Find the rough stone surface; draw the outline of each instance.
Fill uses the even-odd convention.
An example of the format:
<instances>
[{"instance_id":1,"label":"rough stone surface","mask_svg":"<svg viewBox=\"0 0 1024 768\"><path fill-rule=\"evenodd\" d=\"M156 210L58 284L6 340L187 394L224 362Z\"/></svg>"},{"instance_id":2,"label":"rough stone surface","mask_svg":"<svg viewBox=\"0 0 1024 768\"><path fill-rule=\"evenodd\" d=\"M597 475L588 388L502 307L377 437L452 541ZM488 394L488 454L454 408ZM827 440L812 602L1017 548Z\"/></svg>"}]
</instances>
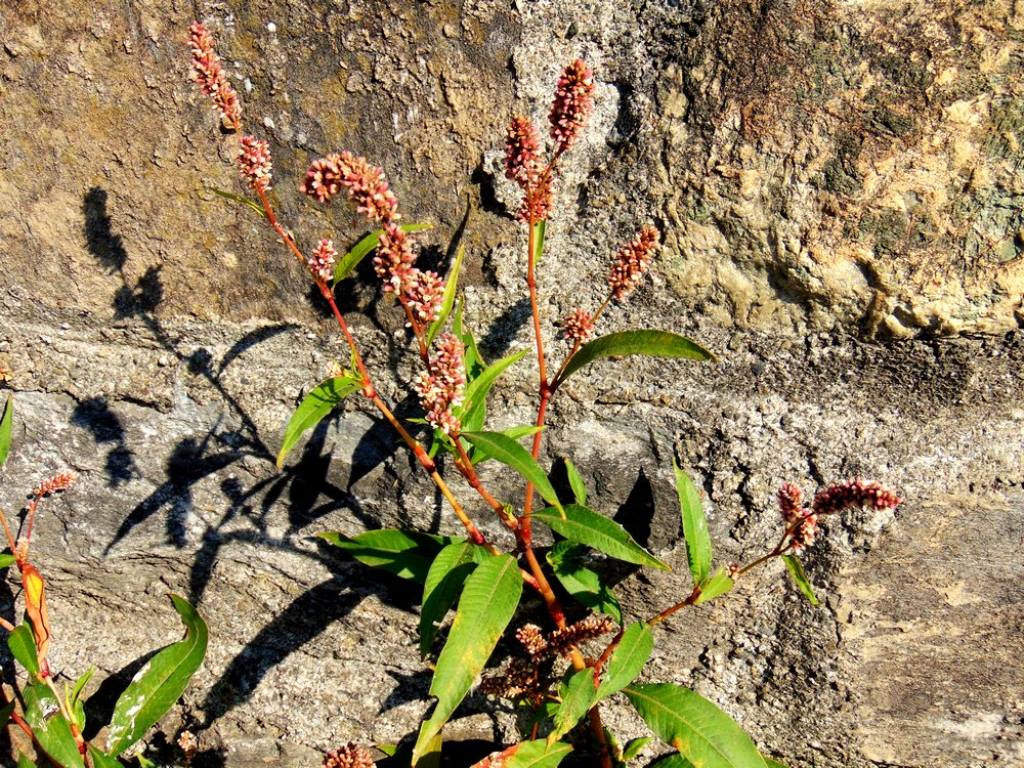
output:
<instances>
[{"instance_id":1,"label":"rough stone surface","mask_svg":"<svg viewBox=\"0 0 1024 768\"><path fill-rule=\"evenodd\" d=\"M408 590L317 545L312 533L405 524L454 534L452 517L391 435L357 399L311 437L282 473L273 468L282 425L302 394L345 349L299 271L252 212L229 205L208 188L234 189L234 137L224 137L188 82L183 30L197 14L216 30L253 130L272 141L280 212L304 244L327 234L344 243L363 233L344 205L324 209L301 200L293 185L310 157L347 146L386 166L408 218L435 223L423 260L444 264L452 235L465 226L467 317L489 357L529 347L529 308L522 298L523 235L507 213L515 203L497 162L504 122L515 108L542 120L559 64L583 54L598 72L597 111L566 163L539 284L547 320L599 303L607 256L645 220L665 230L666 246L645 288L602 320L602 331L650 324L694 336L721 357L713 366L660 361L604 362L571 379L553 404L544 459L568 456L584 469L597 509L618 519L676 568L671 574L616 573L627 612L638 617L689 589L671 477L672 455L692 470L706 494L719 561L750 559L772 545L779 530L771 495L784 478L805 487L862 474L895 488L907 501L895 514L851 514L833 522L805 560L824 607L808 607L774 564L741 583L733 595L667 623L645 675L692 685L737 717L766 752L797 768L1014 766L1024 762L1024 568L1024 426L1021 315L1024 179L1021 101L1024 7L1019 1L849 0L339 2L283 0L177 3L15 3L0 9L0 383L16 393L16 449L1 476L0 507L12 510L41 476L68 468L80 474L75 489L45 506L35 541L36 561L50 579L54 666L76 676L93 663L98 713L149 652L180 633L166 591L194 598L214 630L207 664L151 745L164 756L182 727L199 735L201 766L317 765L319 752L349 741L398 741L425 712L429 672L416 651L417 612ZM364 271L339 294L388 401L401 403L416 366L399 319ZM535 370L528 356L497 389L490 411L494 428L532 420ZM451 739L503 741L513 737L513 715L473 696L451 729ZM628 737L644 730L624 701L612 701L605 718ZM488 463L482 473L502 496L514 499L515 479Z\"/></svg>"}]
</instances>

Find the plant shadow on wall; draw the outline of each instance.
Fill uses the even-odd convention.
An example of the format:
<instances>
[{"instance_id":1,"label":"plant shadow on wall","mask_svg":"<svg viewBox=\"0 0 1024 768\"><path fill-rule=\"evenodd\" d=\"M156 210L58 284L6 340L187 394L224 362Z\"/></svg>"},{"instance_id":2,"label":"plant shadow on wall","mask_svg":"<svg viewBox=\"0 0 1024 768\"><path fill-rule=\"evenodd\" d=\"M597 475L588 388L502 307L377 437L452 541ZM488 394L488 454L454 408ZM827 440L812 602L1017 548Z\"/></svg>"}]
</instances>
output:
<instances>
[{"instance_id":1,"label":"plant shadow on wall","mask_svg":"<svg viewBox=\"0 0 1024 768\"><path fill-rule=\"evenodd\" d=\"M141 320L159 344L179 361L190 376L199 376L214 388L229 412L202 433L180 439L165 461L163 482L131 510L106 548L109 554L139 526L162 514L168 542L186 549L197 485L208 492L212 486L224 499L223 513L202 532L189 572L189 600L200 605L221 553L235 545L272 547L297 553L326 565L334 575L297 598L251 638L210 689L202 706L207 718L194 726L205 728L249 698L270 669L351 611L367 594L377 594L385 602L407 610L411 608L393 579L353 587L353 564L321 541L315 551L295 546L299 530L337 510L349 510L364 526L375 527L381 522L362 508L352 490L353 485L395 454L398 445L388 426L376 424L359 436L345 488L330 481L329 420L321 421L311 433L297 462L274 472L275 455L260 434L255 423L221 378L229 366L258 344L297 327L289 323L252 330L230 346L218 362L206 348L192 349L165 328L155 313L164 295L159 268L150 268L134 283L125 270L128 256L121 237L113 231L106 189L92 188L83 200L84 230L89 250L105 268L119 275L124 283L113 298L116 316ZM106 461L107 485L117 488L140 474L121 418L106 399L97 397L78 402L71 422L89 432L98 445L112 445ZM264 463L268 475L247 486L228 470L237 463L254 460ZM275 538L268 530L271 515L284 506L289 527ZM129 678L145 661L140 658L112 677ZM210 765L216 754L196 757L195 765ZM404 410L414 409L416 400L410 397Z\"/></svg>"}]
</instances>

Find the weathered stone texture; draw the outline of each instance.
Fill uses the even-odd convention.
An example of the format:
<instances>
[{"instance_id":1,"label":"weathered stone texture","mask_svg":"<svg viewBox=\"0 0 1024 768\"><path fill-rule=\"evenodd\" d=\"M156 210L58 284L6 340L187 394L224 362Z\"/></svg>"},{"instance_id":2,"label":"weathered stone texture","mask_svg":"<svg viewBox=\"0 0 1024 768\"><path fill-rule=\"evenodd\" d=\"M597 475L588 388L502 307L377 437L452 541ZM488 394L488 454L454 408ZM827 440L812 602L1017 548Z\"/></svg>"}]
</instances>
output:
<instances>
[{"instance_id":1,"label":"weathered stone texture","mask_svg":"<svg viewBox=\"0 0 1024 768\"><path fill-rule=\"evenodd\" d=\"M214 631L208 663L162 731L199 733L203 764L308 766L343 740L394 741L408 733L425 710L428 672L416 653L416 611L407 589L319 547L312 533L404 524L455 533L450 515L390 434L356 399L314 434L282 473L272 465L282 425L304 390L345 350L299 271L251 211L231 206L207 188L237 189L232 163L236 138L219 136L212 113L188 85L184 30L196 14L214 26L244 102L249 128L272 141L279 209L303 244L327 235L345 243L363 233L343 205L324 209L302 200L293 187L310 157L347 146L386 166L408 219L435 222L424 259L444 265L451 236L465 225L467 317L490 357L529 345L529 307L522 299L523 235L507 213L516 203L498 163L504 122L515 108L542 120L559 64L583 54L598 72L597 110L561 179L540 281L551 349L564 350L552 323L575 306L596 307L607 257L645 220L663 228L667 244L648 285L604 320L603 330L652 325L692 335L721 357L713 366L657 361L606 362L571 380L553 403L545 460L569 456L585 471L597 509L622 521L676 568L671 574L618 573L621 598L636 616L689 589L669 464L675 453L706 491L719 560L747 560L773 544L779 530L771 495L784 478L806 487L860 474L894 487L907 501L894 515L854 514L833 522L806 562L825 604L812 610L772 566L741 584L734 595L671 621L660 634L648 677L692 684L741 720L767 752L796 768L1015 766L1024 763L1024 568L1024 426L1021 317L1024 182L1022 88L1024 5L1020 1L826 0L411 2L303 0L25 3L0 9L0 365L17 400L16 449L1 478L0 505L11 510L42 474L70 468L81 475L74 490L45 507L36 542L37 561L51 581L55 665L73 675L97 664L95 701L105 702L141 656L179 633L164 593L172 589L198 600ZM388 401L399 402L416 367L396 312L379 297L368 270L339 293ZM529 357L500 385L489 413L496 428L532 420L535 372ZM513 718L474 696L451 738L510 739ZM632 736L643 728L624 702L613 702L606 718ZM498 466L483 465L486 480L512 499L516 481Z\"/></svg>"}]
</instances>

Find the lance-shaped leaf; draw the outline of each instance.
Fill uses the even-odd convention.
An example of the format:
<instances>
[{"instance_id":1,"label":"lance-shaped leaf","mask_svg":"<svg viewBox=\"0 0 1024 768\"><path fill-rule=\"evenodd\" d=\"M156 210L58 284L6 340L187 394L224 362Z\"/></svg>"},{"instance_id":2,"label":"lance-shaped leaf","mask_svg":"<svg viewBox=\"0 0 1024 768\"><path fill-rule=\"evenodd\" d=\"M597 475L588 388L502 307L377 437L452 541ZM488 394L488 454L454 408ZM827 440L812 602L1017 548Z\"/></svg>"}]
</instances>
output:
<instances>
[{"instance_id":1,"label":"lance-shaped leaf","mask_svg":"<svg viewBox=\"0 0 1024 768\"><path fill-rule=\"evenodd\" d=\"M621 607L616 597L609 587L602 582L598 574L584 565L586 549L583 545L564 540L556 543L548 553L546 558L558 580L568 593L582 605L595 611L607 614L618 623L622 622Z\"/></svg>"},{"instance_id":2,"label":"lance-shaped leaf","mask_svg":"<svg viewBox=\"0 0 1024 768\"><path fill-rule=\"evenodd\" d=\"M456 251L456 255L452 265L448 272L447 279L440 309L436 318L429 328L426 335L426 340L428 347L444 327L454 307L459 277L465 251L464 246L460 243Z\"/></svg>"},{"instance_id":3,"label":"lance-shaped leaf","mask_svg":"<svg viewBox=\"0 0 1024 768\"><path fill-rule=\"evenodd\" d=\"M186 629L185 638L162 649L143 666L116 702L107 737L108 753L115 757L140 739L175 703L184 691L190 679L200 666L204 658L208 640L207 626L195 608L180 596L171 594L171 600Z\"/></svg>"},{"instance_id":4,"label":"lance-shaped leaf","mask_svg":"<svg viewBox=\"0 0 1024 768\"><path fill-rule=\"evenodd\" d=\"M649 737L640 737L629 740L624 747L622 751L622 758L625 763L638 756L642 749L648 745L653 740Z\"/></svg>"},{"instance_id":5,"label":"lance-shaped leaf","mask_svg":"<svg viewBox=\"0 0 1024 768\"><path fill-rule=\"evenodd\" d=\"M635 330L615 333L600 337L582 346L569 362L556 384L560 384L575 372L597 359L635 355L682 358L700 361L713 360L712 354L688 338L667 331L647 330Z\"/></svg>"},{"instance_id":6,"label":"lance-shaped leaf","mask_svg":"<svg viewBox=\"0 0 1024 768\"><path fill-rule=\"evenodd\" d=\"M462 540L445 546L438 554L431 564L425 580L419 627L420 635L420 653L425 656L429 651L438 631L438 624L456 601L466 579L480 561L489 556L484 549L466 540Z\"/></svg>"},{"instance_id":7,"label":"lance-shaped leaf","mask_svg":"<svg viewBox=\"0 0 1024 768\"><path fill-rule=\"evenodd\" d=\"M544 426L528 425L521 425L498 431L499 433L513 440L518 440L524 437L531 436L544 429ZM475 465L491 458L485 451L471 445L470 457L472 465Z\"/></svg>"},{"instance_id":8,"label":"lance-shaped leaf","mask_svg":"<svg viewBox=\"0 0 1024 768\"><path fill-rule=\"evenodd\" d=\"M69 723L60 712L58 700L50 689L42 683L35 683L24 688L22 692L25 703L25 718L31 727L36 740L46 754L54 763L63 768L84 768L84 761L79 751Z\"/></svg>"},{"instance_id":9,"label":"lance-shaped leaf","mask_svg":"<svg viewBox=\"0 0 1024 768\"><path fill-rule=\"evenodd\" d=\"M277 459L277 467L281 468L287 455L297 443L305 432L313 428L349 395L359 390L361 386L360 379L354 374L347 374L340 377L330 378L320 383L307 394L292 415L286 427L280 450Z\"/></svg>"},{"instance_id":10,"label":"lance-shaped leaf","mask_svg":"<svg viewBox=\"0 0 1024 768\"><path fill-rule=\"evenodd\" d=\"M628 626L609 660L598 691L598 700L606 698L630 685L639 675L653 650L653 636L648 626L643 622L637 622Z\"/></svg>"},{"instance_id":11,"label":"lance-shaped leaf","mask_svg":"<svg viewBox=\"0 0 1024 768\"><path fill-rule=\"evenodd\" d=\"M534 486L543 499L560 511L562 507L556 493L547 476L528 451L516 441L498 432L463 432L462 436L491 457L512 468Z\"/></svg>"},{"instance_id":12,"label":"lance-shaped leaf","mask_svg":"<svg viewBox=\"0 0 1024 768\"><path fill-rule=\"evenodd\" d=\"M350 275L364 258L376 249L383 230L378 229L372 231L359 240L338 262L335 267L332 287ZM432 225L428 223L415 223L399 226L404 233L414 233L432 229Z\"/></svg>"},{"instance_id":13,"label":"lance-shaped leaf","mask_svg":"<svg viewBox=\"0 0 1024 768\"><path fill-rule=\"evenodd\" d=\"M417 532L392 529L381 529L366 532L350 538L338 532L322 532L315 535L330 544L343 550L363 564L385 570L401 578L424 583L433 560L444 546L451 543L451 539Z\"/></svg>"},{"instance_id":14,"label":"lance-shaped leaf","mask_svg":"<svg viewBox=\"0 0 1024 768\"><path fill-rule=\"evenodd\" d=\"M16 563L16 559L12 554L5 552L0 553L0 570L8 568Z\"/></svg>"},{"instance_id":15,"label":"lance-shaped leaf","mask_svg":"<svg viewBox=\"0 0 1024 768\"><path fill-rule=\"evenodd\" d=\"M31 629L26 623L21 623L8 635L7 643L13 657L35 678L41 672L33 633Z\"/></svg>"},{"instance_id":16,"label":"lance-shaped leaf","mask_svg":"<svg viewBox=\"0 0 1024 768\"><path fill-rule=\"evenodd\" d=\"M466 581L448 638L439 656L430 690L437 702L431 716L421 727L414 751L412 763L416 764L431 742L455 711L490 657L498 641L514 614L521 596L523 584L517 563L511 556L503 554L491 557L480 563Z\"/></svg>"},{"instance_id":17,"label":"lance-shaped leaf","mask_svg":"<svg viewBox=\"0 0 1024 768\"><path fill-rule=\"evenodd\" d=\"M573 673L568 679L561 682L558 689L560 704L554 715L553 729L548 737L548 742L552 744L570 731L597 701L598 690L594 681L594 670L590 668L584 668Z\"/></svg>"},{"instance_id":18,"label":"lance-shaped leaf","mask_svg":"<svg viewBox=\"0 0 1024 768\"><path fill-rule=\"evenodd\" d=\"M12 395L8 395L4 408L0 417L0 468L5 464L10 450L12 439L13 415L14 404Z\"/></svg>"},{"instance_id":19,"label":"lance-shaped leaf","mask_svg":"<svg viewBox=\"0 0 1024 768\"><path fill-rule=\"evenodd\" d=\"M562 457L565 466L569 484L574 496L574 502L585 507L587 499L587 490L582 477L571 460L566 457Z\"/></svg>"},{"instance_id":20,"label":"lance-shaped leaf","mask_svg":"<svg viewBox=\"0 0 1024 768\"><path fill-rule=\"evenodd\" d=\"M106 754L91 744L88 749L93 762L94 768L123 768L123 764L116 758Z\"/></svg>"},{"instance_id":21,"label":"lance-shaped leaf","mask_svg":"<svg viewBox=\"0 0 1024 768\"><path fill-rule=\"evenodd\" d=\"M715 573L710 576L700 585L701 591L693 605L700 605L717 597L727 593L734 587L734 581L723 568L719 568Z\"/></svg>"},{"instance_id":22,"label":"lance-shaped leaf","mask_svg":"<svg viewBox=\"0 0 1024 768\"><path fill-rule=\"evenodd\" d=\"M660 740L672 746L690 762L703 768L766 768L765 763L748 735L726 714L714 704L690 689L671 684L648 684L626 687L625 693L646 723Z\"/></svg>"},{"instance_id":23,"label":"lance-shaped leaf","mask_svg":"<svg viewBox=\"0 0 1024 768\"><path fill-rule=\"evenodd\" d=\"M522 350L509 355L482 369L466 386L463 398L463 402L456 412L466 431L477 431L484 425L486 416L486 401L489 393L500 376L506 369L520 360L529 350Z\"/></svg>"},{"instance_id":24,"label":"lance-shaped leaf","mask_svg":"<svg viewBox=\"0 0 1024 768\"><path fill-rule=\"evenodd\" d=\"M486 362L480 352L476 341L471 331L464 326L463 318L465 302L464 298L460 298L457 303L455 312L452 321L452 331L463 343L465 348L464 359L467 381L471 382L480 375L486 366Z\"/></svg>"},{"instance_id":25,"label":"lance-shaped leaf","mask_svg":"<svg viewBox=\"0 0 1024 768\"><path fill-rule=\"evenodd\" d=\"M543 740L535 740L518 743L499 753L495 753L470 767L473 768L528 768L556 768L572 750L571 745L560 742L551 744Z\"/></svg>"},{"instance_id":26,"label":"lance-shaped leaf","mask_svg":"<svg viewBox=\"0 0 1024 768\"><path fill-rule=\"evenodd\" d=\"M689 565L695 584L701 584L710 574L712 559L712 546L702 502L698 491L688 474L673 461L677 494L679 502Z\"/></svg>"},{"instance_id":27,"label":"lance-shaped leaf","mask_svg":"<svg viewBox=\"0 0 1024 768\"><path fill-rule=\"evenodd\" d=\"M534 513L533 518L542 522L564 538L586 545L617 559L636 564L658 568L664 570L670 570L669 566L651 554L637 543L621 525L585 507L578 505L566 505L564 517L556 510L546 509Z\"/></svg>"},{"instance_id":28,"label":"lance-shaped leaf","mask_svg":"<svg viewBox=\"0 0 1024 768\"><path fill-rule=\"evenodd\" d=\"M229 191L211 187L207 187L207 189L220 197L249 208L262 218L265 218L266 213L260 203L254 200L234 193Z\"/></svg>"},{"instance_id":29,"label":"lance-shaped leaf","mask_svg":"<svg viewBox=\"0 0 1024 768\"><path fill-rule=\"evenodd\" d=\"M539 264L543 255L546 235L546 220L541 220L534 225L530 234L534 251L534 262L535 266Z\"/></svg>"},{"instance_id":30,"label":"lance-shaped leaf","mask_svg":"<svg viewBox=\"0 0 1024 768\"><path fill-rule=\"evenodd\" d=\"M800 559L796 556L791 554L783 555L783 560L790 576L800 591L813 606L817 606L821 603L814 593L813 587L807 577Z\"/></svg>"}]
</instances>

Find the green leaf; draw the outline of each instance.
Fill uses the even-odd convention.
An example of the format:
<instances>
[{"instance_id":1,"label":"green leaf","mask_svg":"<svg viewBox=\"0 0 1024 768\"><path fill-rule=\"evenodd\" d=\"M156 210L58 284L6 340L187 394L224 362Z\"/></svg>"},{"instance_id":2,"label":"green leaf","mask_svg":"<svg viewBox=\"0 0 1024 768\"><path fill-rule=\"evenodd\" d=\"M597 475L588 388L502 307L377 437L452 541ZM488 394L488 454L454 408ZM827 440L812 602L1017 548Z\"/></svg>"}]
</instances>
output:
<instances>
[{"instance_id":1,"label":"green leaf","mask_svg":"<svg viewBox=\"0 0 1024 768\"><path fill-rule=\"evenodd\" d=\"M464 245L460 244L456 251L456 255L451 268L448 273L447 280L440 310L436 318L427 331L426 338L428 347L444 327L453 309L456 297L458 281L465 251Z\"/></svg>"},{"instance_id":2,"label":"green leaf","mask_svg":"<svg viewBox=\"0 0 1024 768\"><path fill-rule=\"evenodd\" d=\"M583 565L586 554L586 547L564 540L558 542L548 553L546 557L560 583L572 597L582 605L592 610L607 614L618 623L622 622L621 607L616 597L608 586L602 582L597 573Z\"/></svg>"},{"instance_id":3,"label":"green leaf","mask_svg":"<svg viewBox=\"0 0 1024 768\"><path fill-rule=\"evenodd\" d=\"M115 757L139 740L175 703L184 691L190 679L200 666L205 656L208 639L207 626L195 608L180 596L171 594L171 600L186 629L185 637L180 641L167 646L154 655L135 676L116 702L107 737L108 752Z\"/></svg>"},{"instance_id":4,"label":"green leaf","mask_svg":"<svg viewBox=\"0 0 1024 768\"><path fill-rule=\"evenodd\" d=\"M15 556L9 553L5 552L0 554L0 570L10 567L16 563Z\"/></svg>"},{"instance_id":5,"label":"green leaf","mask_svg":"<svg viewBox=\"0 0 1024 768\"><path fill-rule=\"evenodd\" d=\"M807 577L800 559L796 556L791 554L781 556L789 574L800 591L813 606L817 607L820 603L814 592L813 588Z\"/></svg>"},{"instance_id":6,"label":"green leaf","mask_svg":"<svg viewBox=\"0 0 1024 768\"><path fill-rule=\"evenodd\" d=\"M763 758L768 768L787 768L785 765L777 761L762 755Z\"/></svg>"},{"instance_id":7,"label":"green leaf","mask_svg":"<svg viewBox=\"0 0 1024 768\"><path fill-rule=\"evenodd\" d=\"M719 568L716 572L707 578L701 585L701 591L693 605L700 605L714 598L727 593L734 587L734 581L723 568Z\"/></svg>"},{"instance_id":8,"label":"green leaf","mask_svg":"<svg viewBox=\"0 0 1024 768\"><path fill-rule=\"evenodd\" d=\"M69 723L60 713L58 700L52 691L43 683L34 683L24 688L22 692L25 704L25 718L31 727L37 743L52 761L63 768L84 768L84 761L79 751Z\"/></svg>"},{"instance_id":9,"label":"green leaf","mask_svg":"<svg viewBox=\"0 0 1024 768\"><path fill-rule=\"evenodd\" d=\"M343 376L325 380L311 390L304 398L292 415L285 429L283 440L277 459L277 468L281 468L287 455L294 447L305 432L313 428L349 395L359 390L361 386L360 379L354 374L347 374Z\"/></svg>"},{"instance_id":10,"label":"green leaf","mask_svg":"<svg viewBox=\"0 0 1024 768\"><path fill-rule=\"evenodd\" d=\"M641 355L657 357L672 357L703 361L714 359L712 354L687 338L670 332L653 330L634 330L615 333L600 337L584 345L580 349L571 359L555 385L562 383L572 374L595 360L602 358Z\"/></svg>"},{"instance_id":11,"label":"green leaf","mask_svg":"<svg viewBox=\"0 0 1024 768\"><path fill-rule=\"evenodd\" d=\"M654 646L653 636L649 627L643 622L637 622L626 628L618 645L609 660L598 693L598 699L601 700L623 689L630 684L638 677L651 654Z\"/></svg>"},{"instance_id":12,"label":"green leaf","mask_svg":"<svg viewBox=\"0 0 1024 768\"><path fill-rule=\"evenodd\" d=\"M85 728L86 720L84 704L80 697L85 687L95 672L95 668L91 667L76 681L70 692L66 697L66 701L77 725L80 731Z\"/></svg>"},{"instance_id":13,"label":"green leaf","mask_svg":"<svg viewBox=\"0 0 1024 768\"><path fill-rule=\"evenodd\" d=\"M659 739L675 748L683 757L702 768L767 768L750 738L733 720L714 704L690 689L671 684L647 684L627 687L625 693L638 712Z\"/></svg>"},{"instance_id":14,"label":"green leaf","mask_svg":"<svg viewBox=\"0 0 1024 768\"><path fill-rule=\"evenodd\" d=\"M27 756L20 754L19 753L17 765L17 768L36 768L36 764L31 761Z\"/></svg>"},{"instance_id":15,"label":"green leaf","mask_svg":"<svg viewBox=\"0 0 1024 768\"><path fill-rule=\"evenodd\" d=\"M658 568L664 570L671 570L668 565L656 558L638 544L621 525L585 507L578 505L565 505L565 517L550 508L533 513L533 518L546 524L554 531L565 538L588 546L617 559L636 564Z\"/></svg>"},{"instance_id":16,"label":"green leaf","mask_svg":"<svg viewBox=\"0 0 1024 768\"><path fill-rule=\"evenodd\" d=\"M546 227L546 220L541 220L535 224L530 234L533 241L534 249L534 266L539 265L542 257L545 243Z\"/></svg>"},{"instance_id":17,"label":"green leaf","mask_svg":"<svg viewBox=\"0 0 1024 768\"><path fill-rule=\"evenodd\" d=\"M322 532L315 535L330 544L343 550L360 562L368 566L381 568L401 578L425 583L431 563L442 547L451 542L450 539L415 532L392 529L381 529L366 532L350 538L338 532Z\"/></svg>"},{"instance_id":18,"label":"green leaf","mask_svg":"<svg viewBox=\"0 0 1024 768\"><path fill-rule=\"evenodd\" d=\"M695 584L702 584L710 574L712 559L712 546L702 502L698 491L688 474L673 460L673 465L685 539L687 548L688 562Z\"/></svg>"},{"instance_id":19,"label":"green leaf","mask_svg":"<svg viewBox=\"0 0 1024 768\"><path fill-rule=\"evenodd\" d=\"M629 740L623 749L622 754L622 759L625 763L633 759L638 756L642 749L648 745L653 740L649 737L640 737Z\"/></svg>"},{"instance_id":20,"label":"green leaf","mask_svg":"<svg viewBox=\"0 0 1024 768\"><path fill-rule=\"evenodd\" d=\"M12 395L8 395L2 415L0 418L0 468L5 464L10 450L12 439L13 415L14 404Z\"/></svg>"},{"instance_id":21,"label":"green leaf","mask_svg":"<svg viewBox=\"0 0 1024 768\"><path fill-rule=\"evenodd\" d=\"M483 427L486 415L486 404L487 396L499 377L507 368L520 360L530 350L523 350L509 355L482 369L466 386L462 404L456 412L466 431L476 431Z\"/></svg>"},{"instance_id":22,"label":"green leaf","mask_svg":"<svg viewBox=\"0 0 1024 768\"><path fill-rule=\"evenodd\" d=\"M40 667L33 632L26 623L17 626L9 635L7 641L8 646L13 656L34 678L39 675Z\"/></svg>"},{"instance_id":23,"label":"green leaf","mask_svg":"<svg viewBox=\"0 0 1024 768\"><path fill-rule=\"evenodd\" d=\"M430 691L438 700L430 717L421 727L413 754L414 765L427 747L455 711L490 657L498 641L516 611L522 593L523 583L516 560L508 555L502 554L491 557L480 563L466 581L449 635L438 659Z\"/></svg>"},{"instance_id":24,"label":"green leaf","mask_svg":"<svg viewBox=\"0 0 1024 768\"><path fill-rule=\"evenodd\" d=\"M504 768L556 768L573 749L570 745L561 742L550 744L543 740L534 740L520 743L502 753L503 757L500 765ZM473 768L481 764L477 763Z\"/></svg>"},{"instance_id":25,"label":"green leaf","mask_svg":"<svg viewBox=\"0 0 1024 768\"><path fill-rule=\"evenodd\" d=\"M349 276L364 258L377 248L383 229L378 229L369 233L359 240L353 248L348 251L335 266L332 288L336 286L339 282ZM406 233L414 233L432 229L433 225L428 223L413 223L415 224L400 225L400 229Z\"/></svg>"},{"instance_id":26,"label":"green leaf","mask_svg":"<svg viewBox=\"0 0 1024 768\"><path fill-rule=\"evenodd\" d=\"M421 655L427 656L438 631L438 624L456 601L466 579L482 558L487 556L487 551L468 541L464 540L447 545L441 550L431 565L425 579L419 626Z\"/></svg>"},{"instance_id":27,"label":"green leaf","mask_svg":"<svg viewBox=\"0 0 1024 768\"><path fill-rule=\"evenodd\" d=\"M680 754L676 753L665 757L652 764L649 768L694 768L693 764Z\"/></svg>"},{"instance_id":28,"label":"green leaf","mask_svg":"<svg viewBox=\"0 0 1024 768\"><path fill-rule=\"evenodd\" d=\"M566 457L563 457L569 484L574 496L574 502L585 507L587 499L587 490L582 477L571 460Z\"/></svg>"},{"instance_id":29,"label":"green leaf","mask_svg":"<svg viewBox=\"0 0 1024 768\"><path fill-rule=\"evenodd\" d=\"M116 758L106 754L98 749L94 745L89 745L88 749L93 762L94 768L123 768L123 764Z\"/></svg>"},{"instance_id":30,"label":"green leaf","mask_svg":"<svg viewBox=\"0 0 1024 768\"><path fill-rule=\"evenodd\" d=\"M585 668L573 673L568 679L561 682L558 689L560 704L554 716L553 729L548 737L548 743L553 743L569 732L589 710L597 700L597 688L594 683L594 670L590 668Z\"/></svg>"},{"instance_id":31,"label":"green leaf","mask_svg":"<svg viewBox=\"0 0 1024 768\"><path fill-rule=\"evenodd\" d=\"M452 331L463 343L465 348L464 363L468 382L472 382L486 368L486 362L480 352L475 339L470 331L464 327L463 316L465 300L461 297L457 303L456 309L452 321Z\"/></svg>"},{"instance_id":32,"label":"green leaf","mask_svg":"<svg viewBox=\"0 0 1024 768\"><path fill-rule=\"evenodd\" d=\"M498 433L514 440L518 440L524 437L533 435L546 428L542 426L530 425L520 425L499 431ZM470 456L473 466L491 458L485 451L472 446Z\"/></svg>"},{"instance_id":33,"label":"green leaf","mask_svg":"<svg viewBox=\"0 0 1024 768\"><path fill-rule=\"evenodd\" d=\"M266 214L261 204L254 200L225 190L211 187L206 187L209 191L225 199L248 207L258 214L261 218L265 218Z\"/></svg>"},{"instance_id":34,"label":"green leaf","mask_svg":"<svg viewBox=\"0 0 1024 768\"><path fill-rule=\"evenodd\" d=\"M476 447L485 451L488 455L514 469L529 482L532 483L537 492L550 504L561 512L562 506L547 476L527 450L514 440L498 432L463 432L462 435Z\"/></svg>"}]
</instances>

